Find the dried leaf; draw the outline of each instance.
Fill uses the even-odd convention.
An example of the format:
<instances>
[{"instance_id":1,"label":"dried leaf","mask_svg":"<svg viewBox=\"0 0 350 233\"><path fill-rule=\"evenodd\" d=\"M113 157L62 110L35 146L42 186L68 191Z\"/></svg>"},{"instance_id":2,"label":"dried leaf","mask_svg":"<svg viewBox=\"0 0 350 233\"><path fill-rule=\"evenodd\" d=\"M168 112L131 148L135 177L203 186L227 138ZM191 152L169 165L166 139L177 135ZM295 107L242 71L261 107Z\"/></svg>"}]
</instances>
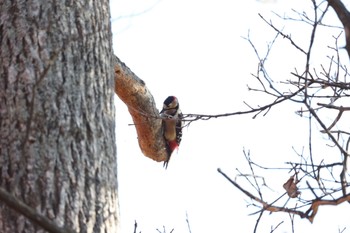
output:
<instances>
[{"instance_id":1,"label":"dried leaf","mask_svg":"<svg viewBox=\"0 0 350 233\"><path fill-rule=\"evenodd\" d=\"M291 176L288 180L283 186L283 187L286 191L289 197L294 198L295 198L301 193L298 189L296 185L299 182L293 178L295 177L293 176Z\"/></svg>"}]
</instances>

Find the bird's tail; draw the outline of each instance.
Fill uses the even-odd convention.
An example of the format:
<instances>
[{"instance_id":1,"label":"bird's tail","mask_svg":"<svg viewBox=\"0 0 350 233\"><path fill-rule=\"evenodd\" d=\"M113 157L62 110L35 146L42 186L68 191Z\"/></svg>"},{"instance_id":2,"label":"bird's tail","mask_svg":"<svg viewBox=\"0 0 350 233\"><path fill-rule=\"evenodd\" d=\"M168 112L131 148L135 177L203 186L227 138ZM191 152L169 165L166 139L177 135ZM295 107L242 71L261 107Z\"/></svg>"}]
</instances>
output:
<instances>
[{"instance_id":1,"label":"bird's tail","mask_svg":"<svg viewBox=\"0 0 350 233\"><path fill-rule=\"evenodd\" d=\"M169 160L168 161L164 161L163 166L166 170L167 169Z\"/></svg>"},{"instance_id":2,"label":"bird's tail","mask_svg":"<svg viewBox=\"0 0 350 233\"><path fill-rule=\"evenodd\" d=\"M177 142L176 141L176 140L172 141L169 141L167 144L167 152L168 156L167 161L164 161L163 166L166 170L168 166L168 164L170 159L172 154L173 154L175 150L178 150L179 146Z\"/></svg>"}]
</instances>

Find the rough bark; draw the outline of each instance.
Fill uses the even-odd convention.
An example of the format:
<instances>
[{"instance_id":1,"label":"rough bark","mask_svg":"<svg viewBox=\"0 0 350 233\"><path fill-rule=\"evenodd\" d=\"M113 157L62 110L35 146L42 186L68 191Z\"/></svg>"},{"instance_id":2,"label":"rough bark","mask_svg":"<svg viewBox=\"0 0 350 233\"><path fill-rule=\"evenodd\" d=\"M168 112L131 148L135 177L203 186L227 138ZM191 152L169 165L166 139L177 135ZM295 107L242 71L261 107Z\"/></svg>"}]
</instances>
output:
<instances>
[{"instance_id":1,"label":"rough bark","mask_svg":"<svg viewBox=\"0 0 350 233\"><path fill-rule=\"evenodd\" d=\"M0 185L16 197L60 226L68 227L78 232L117 232L118 213L117 196L117 181L113 94L114 84L109 5L107 0L96 1L90 0L85 1L81 0L70 1L42 0L25 1L17 0L1 0L0 5L0 165ZM0 203L0 232L43 232L42 228L17 212Z\"/></svg>"},{"instance_id":2,"label":"rough bark","mask_svg":"<svg viewBox=\"0 0 350 233\"><path fill-rule=\"evenodd\" d=\"M115 56L114 64L115 74L115 91L119 98L126 104L134 122L137 132L139 145L143 154L147 157L159 162L162 161L167 161L168 159L165 143L162 132L162 121L159 117L159 113L152 95L146 86L145 82L138 77L123 63Z\"/></svg>"}]
</instances>

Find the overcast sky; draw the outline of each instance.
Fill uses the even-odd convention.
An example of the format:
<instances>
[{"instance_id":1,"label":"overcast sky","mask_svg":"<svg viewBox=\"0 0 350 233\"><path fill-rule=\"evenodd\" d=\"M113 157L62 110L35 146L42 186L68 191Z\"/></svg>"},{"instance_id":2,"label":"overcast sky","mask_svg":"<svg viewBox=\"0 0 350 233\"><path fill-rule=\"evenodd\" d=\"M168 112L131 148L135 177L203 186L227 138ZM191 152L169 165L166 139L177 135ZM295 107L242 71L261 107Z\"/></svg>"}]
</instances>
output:
<instances>
[{"instance_id":1,"label":"overcast sky","mask_svg":"<svg viewBox=\"0 0 350 233\"><path fill-rule=\"evenodd\" d=\"M174 233L187 232L186 212L190 222L192 233L233 232L252 232L258 215L248 216L259 209L249 206L251 200L234 187L216 171L220 168L245 188L256 194L243 177L236 176L241 172L245 174L250 172L242 150L249 150L254 161L270 167L286 167L284 161L297 161L296 151L301 152L308 142L308 128L307 121L295 115L298 105L288 104L273 108L268 115L253 120L251 115L239 116L196 122L183 130L183 137L178 154L174 155L169 163L168 170L164 170L162 164L145 157L141 152L137 142L137 135L130 116L125 105L116 98L118 170L122 233L133 232L134 220L138 222L138 231L145 233L157 232L157 228L162 231L164 225L167 233L174 227ZM254 106L266 104L270 100L263 95L247 91L247 85L258 86L251 73L256 73L258 60L251 46L245 38L249 36L262 54L266 51L267 43L273 39L275 32L264 23L258 15L260 13L288 32L297 33L296 38L306 39L300 43L307 44L310 27L298 23L279 21L272 11L283 15L287 12L292 15L291 8L309 11L312 7L308 1L302 0L256 1L250 0L240 1L239 6L231 0L161 0L111 0L113 40L115 54L136 74L145 81L160 109L165 98L170 95L177 95L183 113L217 114L246 110L243 100ZM337 207L321 207L313 225L295 216L295 232L335 232L347 226L346 232L350 232L349 216L341 213L342 209L349 212L349 206L344 204ZM269 65L272 77L281 80L286 80L295 67L302 68L305 58L291 47L288 41L279 39L271 53L271 61ZM265 181L269 188L262 189L270 195L264 197L270 202L284 193L282 186L290 176L287 170L256 174L267 177ZM276 232L291 232L291 225L288 215L284 213L264 213L258 232L267 232L282 221L284 222ZM323 42L332 38L332 33L321 31L319 35ZM278 204L282 205L287 201L286 197ZM324 144L324 138L318 138L319 142ZM328 219L336 215L335 221ZM293 206L293 199L287 205ZM333 22L338 22L334 16Z\"/></svg>"}]
</instances>

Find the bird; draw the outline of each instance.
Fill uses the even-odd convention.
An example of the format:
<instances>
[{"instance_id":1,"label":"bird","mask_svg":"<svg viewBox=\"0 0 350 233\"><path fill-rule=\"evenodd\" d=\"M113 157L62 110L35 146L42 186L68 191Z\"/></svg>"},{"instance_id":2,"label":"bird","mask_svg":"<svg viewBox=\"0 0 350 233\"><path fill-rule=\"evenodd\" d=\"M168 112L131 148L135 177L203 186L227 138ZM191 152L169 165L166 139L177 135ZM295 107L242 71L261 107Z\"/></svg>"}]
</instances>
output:
<instances>
[{"instance_id":1,"label":"bird","mask_svg":"<svg viewBox=\"0 0 350 233\"><path fill-rule=\"evenodd\" d=\"M182 137L182 119L183 115L179 107L179 103L178 99L174 96L169 96L164 101L162 110L160 112L160 116L162 120L163 136L166 142L166 148L168 157L166 161L164 161L163 167L167 169L170 158L174 151L178 150Z\"/></svg>"}]
</instances>

